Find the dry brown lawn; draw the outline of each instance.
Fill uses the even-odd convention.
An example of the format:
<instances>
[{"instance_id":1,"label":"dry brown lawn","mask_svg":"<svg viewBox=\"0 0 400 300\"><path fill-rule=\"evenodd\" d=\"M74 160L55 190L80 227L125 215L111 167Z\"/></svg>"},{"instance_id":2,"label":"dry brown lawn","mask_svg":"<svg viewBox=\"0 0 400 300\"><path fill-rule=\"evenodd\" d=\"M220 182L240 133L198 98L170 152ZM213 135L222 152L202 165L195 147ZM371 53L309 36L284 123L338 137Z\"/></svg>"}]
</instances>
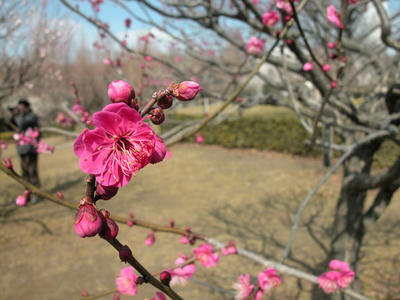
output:
<instances>
[{"instance_id":1,"label":"dry brown lawn","mask_svg":"<svg viewBox=\"0 0 400 300\"><path fill-rule=\"evenodd\" d=\"M319 160L251 150L228 150L214 146L206 146L191 144L181 144L172 148L172 157L158 165L145 167L129 185L121 189L116 198L98 204L114 213L127 216L128 210L133 210L135 217L166 225L172 217L179 227L189 226L194 230L227 242L234 239L239 246L247 248L272 259L278 259L289 233L294 213L308 191L326 171ZM99 238L80 239L74 232L73 221L74 212L47 201L21 208L15 206L15 197L22 192L22 187L3 174L0 174L1 185L0 202L0 267L1 277L0 281L1 299L74 299L79 297L81 289L93 293L113 288L115 279L123 265L114 249ZM363 289L370 296L380 298L379 289L369 275L384 265L388 279L383 280L388 286L399 280L397 261L388 262L388 258L399 257L399 194L394 203L386 213L376 230L368 236L360 272L364 284ZM68 200L78 203L84 191L84 174L80 172L71 144L59 149L52 155L40 155L40 174L43 187L50 192L62 191ZM171 266L179 252L190 254L192 248L180 244L180 237L169 234L156 233L156 243L151 247L145 246L144 240L149 231L143 228L120 225L119 239L130 246L137 258L150 270L157 270ZM207 270L199 265L194 279L229 291L240 273L251 273L254 277L262 270L261 266L238 256L222 257L218 266ZM314 197L304 216L304 222L314 217L314 228L318 230L329 223L340 186L340 171ZM294 247L293 260L286 261L291 265L302 268L302 264L314 264L321 258L322 252L303 227L299 231ZM187 286L176 289L186 299L230 299L229 293L224 295L200 284L191 282ZM296 281L287 276L283 276L283 285L270 295L270 299L293 299L297 291ZM140 299L153 297L156 291L150 286L141 286L138 296L129 299ZM11 156L16 166L19 161L11 144L2 156ZM298 299L309 299L310 286L304 282L304 290ZM50 138L48 143L60 145L69 142L62 138Z\"/></svg>"}]
</instances>

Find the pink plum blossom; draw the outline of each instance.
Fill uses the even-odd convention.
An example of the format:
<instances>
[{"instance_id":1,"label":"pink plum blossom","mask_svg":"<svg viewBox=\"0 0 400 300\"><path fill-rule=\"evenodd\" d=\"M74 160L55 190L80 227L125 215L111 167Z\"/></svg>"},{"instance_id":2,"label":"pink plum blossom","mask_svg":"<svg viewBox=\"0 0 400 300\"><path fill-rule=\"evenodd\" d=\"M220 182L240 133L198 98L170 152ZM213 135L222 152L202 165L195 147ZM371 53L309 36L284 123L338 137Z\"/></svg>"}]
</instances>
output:
<instances>
[{"instance_id":1,"label":"pink plum blossom","mask_svg":"<svg viewBox=\"0 0 400 300\"><path fill-rule=\"evenodd\" d=\"M137 275L135 274L134 270L130 265L129 267L123 268L120 273L120 278L119 276L116 280L116 284L119 292L126 295L130 295L132 296L136 295L137 291L136 284Z\"/></svg>"},{"instance_id":2,"label":"pink plum blossom","mask_svg":"<svg viewBox=\"0 0 400 300\"><path fill-rule=\"evenodd\" d=\"M355 272L351 270L349 264L343 261L337 260L332 260L329 265L330 271L324 273L318 277L318 282L323 290L327 293L332 293L339 289L345 288L349 287L355 276Z\"/></svg>"},{"instance_id":3,"label":"pink plum blossom","mask_svg":"<svg viewBox=\"0 0 400 300\"><path fill-rule=\"evenodd\" d=\"M154 244L155 240L154 232L153 231L146 237L145 242L145 244L148 246L152 246Z\"/></svg>"},{"instance_id":4,"label":"pink plum blossom","mask_svg":"<svg viewBox=\"0 0 400 300\"><path fill-rule=\"evenodd\" d=\"M6 141L2 140L0 140L0 148L4 150L7 149L7 145Z\"/></svg>"},{"instance_id":5,"label":"pink plum blossom","mask_svg":"<svg viewBox=\"0 0 400 300\"><path fill-rule=\"evenodd\" d=\"M184 266L175 268L176 269L171 270L167 270L171 275L172 278L170 282L171 285L183 285L187 283L188 279L192 277L196 270L196 267L194 263L191 263ZM179 254L179 258L175 261L175 265L180 266L178 265L184 264L187 260L188 259L185 255L181 254Z\"/></svg>"},{"instance_id":6,"label":"pink plum blossom","mask_svg":"<svg viewBox=\"0 0 400 300\"><path fill-rule=\"evenodd\" d=\"M37 144L37 150L36 148L37 153L52 154L54 151L54 146L51 146L41 141Z\"/></svg>"},{"instance_id":7,"label":"pink plum blossom","mask_svg":"<svg viewBox=\"0 0 400 300\"><path fill-rule=\"evenodd\" d=\"M156 142L156 134L150 126L143 122L142 118L138 112L124 103L114 103L106 106L102 111L98 112L93 115L93 125L96 127L92 130L86 129L79 135L74 144L74 152L79 158L79 164L82 171L88 174L95 174L97 182L105 186L112 186L121 187L127 184L133 175L150 162Z\"/></svg>"},{"instance_id":8,"label":"pink plum blossom","mask_svg":"<svg viewBox=\"0 0 400 300\"><path fill-rule=\"evenodd\" d=\"M264 13L262 16L263 24L267 26L271 26L271 27L276 25L279 21L279 16L277 11L272 10L272 11Z\"/></svg>"},{"instance_id":9,"label":"pink plum blossom","mask_svg":"<svg viewBox=\"0 0 400 300\"><path fill-rule=\"evenodd\" d=\"M221 248L221 250L222 254L226 256L229 255L233 254L237 254L237 250L235 244L236 243L232 241L225 246L226 247Z\"/></svg>"},{"instance_id":10,"label":"pink plum blossom","mask_svg":"<svg viewBox=\"0 0 400 300\"><path fill-rule=\"evenodd\" d=\"M233 288L236 290L235 299L240 300L244 299L250 295L254 287L254 285L251 285L250 282L250 275L248 274L244 275L240 275L238 279L238 282L233 285Z\"/></svg>"},{"instance_id":11,"label":"pink plum blossom","mask_svg":"<svg viewBox=\"0 0 400 300\"><path fill-rule=\"evenodd\" d=\"M328 42L328 44L327 44L329 49L333 49L337 46L336 45L334 42Z\"/></svg>"},{"instance_id":12,"label":"pink plum blossom","mask_svg":"<svg viewBox=\"0 0 400 300\"><path fill-rule=\"evenodd\" d=\"M337 82L333 80L331 82L331 88L336 88L337 86Z\"/></svg>"},{"instance_id":13,"label":"pink plum blossom","mask_svg":"<svg viewBox=\"0 0 400 300\"><path fill-rule=\"evenodd\" d=\"M264 44L265 42L261 40L254 36L252 37L251 37L248 43L245 48L246 52L250 54L254 54L254 55L258 56L263 52Z\"/></svg>"},{"instance_id":14,"label":"pink plum blossom","mask_svg":"<svg viewBox=\"0 0 400 300\"><path fill-rule=\"evenodd\" d=\"M11 159L9 157L5 157L3 160L7 168L9 169L13 168L13 165Z\"/></svg>"},{"instance_id":15,"label":"pink plum blossom","mask_svg":"<svg viewBox=\"0 0 400 300\"><path fill-rule=\"evenodd\" d=\"M189 238L187 236L183 236L180 241L182 244L188 244L189 242Z\"/></svg>"},{"instance_id":16,"label":"pink plum blossom","mask_svg":"<svg viewBox=\"0 0 400 300\"><path fill-rule=\"evenodd\" d=\"M85 203L82 205L80 205L79 209L75 216L74 223L74 227L77 234L81 237L89 237L97 235L102 229L102 220L96 208L93 204Z\"/></svg>"},{"instance_id":17,"label":"pink plum blossom","mask_svg":"<svg viewBox=\"0 0 400 300\"><path fill-rule=\"evenodd\" d=\"M311 71L313 68L313 64L310 62L306 62L303 66L303 70L306 71Z\"/></svg>"},{"instance_id":18,"label":"pink plum blossom","mask_svg":"<svg viewBox=\"0 0 400 300\"><path fill-rule=\"evenodd\" d=\"M196 143L203 143L204 139L201 133L197 133L196 136Z\"/></svg>"},{"instance_id":19,"label":"pink plum blossom","mask_svg":"<svg viewBox=\"0 0 400 300\"><path fill-rule=\"evenodd\" d=\"M202 89L198 83L193 81L184 81L173 87L173 95L178 99L182 101L188 101L193 100Z\"/></svg>"},{"instance_id":20,"label":"pink plum blossom","mask_svg":"<svg viewBox=\"0 0 400 300\"><path fill-rule=\"evenodd\" d=\"M264 272L258 274L258 280L260 288L263 292L267 292L274 287L275 287L279 286L282 280L280 276L278 275L277 274L275 269L273 268L267 268L267 269L263 271Z\"/></svg>"},{"instance_id":21,"label":"pink plum blossom","mask_svg":"<svg viewBox=\"0 0 400 300\"><path fill-rule=\"evenodd\" d=\"M323 71L327 72L328 71L329 71L331 67L330 66L329 64L324 64L322 67Z\"/></svg>"},{"instance_id":22,"label":"pink plum blossom","mask_svg":"<svg viewBox=\"0 0 400 300\"><path fill-rule=\"evenodd\" d=\"M132 86L126 82L122 80L117 80L119 81L113 81L109 84L107 93L110 99L113 103L123 102L129 105L131 101L131 100L135 98L135 92Z\"/></svg>"},{"instance_id":23,"label":"pink plum blossom","mask_svg":"<svg viewBox=\"0 0 400 300\"><path fill-rule=\"evenodd\" d=\"M23 194L18 196L16 199L16 204L19 206L26 206L27 203L31 193L29 190L25 190Z\"/></svg>"},{"instance_id":24,"label":"pink plum blossom","mask_svg":"<svg viewBox=\"0 0 400 300\"><path fill-rule=\"evenodd\" d=\"M108 65L112 65L112 61L109 59L105 59L103 60L104 64Z\"/></svg>"},{"instance_id":25,"label":"pink plum blossom","mask_svg":"<svg viewBox=\"0 0 400 300\"><path fill-rule=\"evenodd\" d=\"M217 265L219 258L218 254L214 253L212 250L212 246L209 244L202 244L197 248L193 249L193 252L197 259L204 267L209 268Z\"/></svg>"},{"instance_id":26,"label":"pink plum blossom","mask_svg":"<svg viewBox=\"0 0 400 300\"><path fill-rule=\"evenodd\" d=\"M275 4L277 8L284 11L288 14L292 14L292 8L289 1L291 0L275 0Z\"/></svg>"},{"instance_id":27,"label":"pink plum blossom","mask_svg":"<svg viewBox=\"0 0 400 300\"><path fill-rule=\"evenodd\" d=\"M338 281L340 277L340 272L336 271L329 271L324 273L318 277L318 282L320 286L325 292L326 293L332 293L339 289Z\"/></svg>"},{"instance_id":28,"label":"pink plum blossom","mask_svg":"<svg viewBox=\"0 0 400 300\"><path fill-rule=\"evenodd\" d=\"M337 12L335 6L333 5L331 5L326 8L327 16L328 20L334 24L337 27L342 29L343 27L340 20L340 13Z\"/></svg>"}]
</instances>

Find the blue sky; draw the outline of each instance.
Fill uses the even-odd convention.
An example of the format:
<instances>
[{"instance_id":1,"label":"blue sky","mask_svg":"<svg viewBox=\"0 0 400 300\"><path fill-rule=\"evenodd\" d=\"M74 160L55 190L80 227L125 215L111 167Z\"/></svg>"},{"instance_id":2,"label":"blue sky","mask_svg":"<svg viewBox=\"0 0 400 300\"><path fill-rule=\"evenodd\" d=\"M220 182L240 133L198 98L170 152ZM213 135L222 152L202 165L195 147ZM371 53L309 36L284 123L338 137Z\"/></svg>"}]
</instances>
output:
<instances>
[{"instance_id":1,"label":"blue sky","mask_svg":"<svg viewBox=\"0 0 400 300\"><path fill-rule=\"evenodd\" d=\"M110 1L105 0L103 4L100 7L99 17L108 23L113 33L121 35L126 29L124 23L124 21L129 15L114 3ZM71 12L63 5L57 1L55 7L52 7L67 13L78 26L82 34L83 34L88 45L94 44L92 43L98 39L97 30L89 23ZM68 0L73 5L79 4L80 9L86 14L93 17L93 10L90 4L86 1ZM130 17L132 21L130 31L141 31L143 35L146 33L146 29L148 30L152 29L148 25L141 23ZM389 11L392 13L400 10L400 0L389 0ZM135 1L122 1L133 11L136 13L141 12L140 5ZM161 24L162 18L155 13L148 11L150 16L158 23Z\"/></svg>"}]
</instances>

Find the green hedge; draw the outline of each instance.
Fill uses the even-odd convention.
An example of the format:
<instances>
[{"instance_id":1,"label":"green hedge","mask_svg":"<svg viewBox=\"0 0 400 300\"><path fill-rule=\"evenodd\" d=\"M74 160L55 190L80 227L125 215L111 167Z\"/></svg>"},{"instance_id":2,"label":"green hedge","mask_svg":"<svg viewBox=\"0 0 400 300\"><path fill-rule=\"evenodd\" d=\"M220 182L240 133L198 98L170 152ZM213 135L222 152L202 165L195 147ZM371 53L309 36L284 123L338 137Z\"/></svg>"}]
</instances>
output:
<instances>
[{"instance_id":1,"label":"green hedge","mask_svg":"<svg viewBox=\"0 0 400 300\"><path fill-rule=\"evenodd\" d=\"M311 137L301 125L295 114L290 111L286 112L279 111L278 113L268 112L264 114L245 114L244 117L234 120L227 120L215 126L208 126L200 131L206 144L216 144L228 148L252 148L262 150L271 150L295 155L310 156L317 156L322 154L322 149L319 147L311 147L303 142ZM395 160L399 154L398 146L388 140L385 141L375 157L374 166L379 167L390 166ZM195 116L186 114L175 114L169 117L178 120L187 120L200 119L199 115ZM195 142L195 137L191 137L186 141ZM340 143L339 139L334 137L335 143ZM333 152L335 156L341 154Z\"/></svg>"},{"instance_id":2,"label":"green hedge","mask_svg":"<svg viewBox=\"0 0 400 300\"><path fill-rule=\"evenodd\" d=\"M205 144L217 144L227 148L253 148L261 150L272 150L291 154L313 156L321 154L321 149L317 147L310 147L304 144L304 140L311 137L304 129L296 117L289 113L285 115L279 114L275 116L271 113L266 116L254 115L247 116L234 120L227 120L215 126L208 126L201 131ZM196 117L189 115L177 114L172 117L177 120L187 120L196 119ZM187 140L191 142L196 141L194 136Z\"/></svg>"}]
</instances>

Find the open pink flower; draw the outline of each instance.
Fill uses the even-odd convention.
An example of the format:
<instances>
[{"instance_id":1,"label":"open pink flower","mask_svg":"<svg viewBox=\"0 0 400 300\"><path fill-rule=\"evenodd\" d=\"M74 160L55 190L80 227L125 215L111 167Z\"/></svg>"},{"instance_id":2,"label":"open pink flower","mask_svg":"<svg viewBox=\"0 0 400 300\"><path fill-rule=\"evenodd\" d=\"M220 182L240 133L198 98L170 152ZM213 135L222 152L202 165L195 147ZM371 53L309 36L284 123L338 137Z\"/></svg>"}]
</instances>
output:
<instances>
[{"instance_id":1,"label":"open pink flower","mask_svg":"<svg viewBox=\"0 0 400 300\"><path fill-rule=\"evenodd\" d=\"M324 273L318 277L318 282L320 286L325 292L326 293L332 293L337 290L339 289L338 280L340 277L340 272L336 271L329 271Z\"/></svg>"},{"instance_id":2,"label":"open pink flower","mask_svg":"<svg viewBox=\"0 0 400 300\"><path fill-rule=\"evenodd\" d=\"M187 283L188 279L192 277L196 270L196 265L192 263L185 266L176 268L172 270L167 270L170 274L172 278L170 282L170 285L176 285L178 284L183 285ZM187 261L187 257L183 254L179 254L179 257L175 262L176 265L180 265L186 262Z\"/></svg>"},{"instance_id":3,"label":"open pink flower","mask_svg":"<svg viewBox=\"0 0 400 300\"><path fill-rule=\"evenodd\" d=\"M276 25L279 21L279 15L277 11L272 10L272 11L264 13L262 16L263 24L267 26L271 26L271 27Z\"/></svg>"},{"instance_id":4,"label":"open pink flower","mask_svg":"<svg viewBox=\"0 0 400 300\"><path fill-rule=\"evenodd\" d=\"M116 279L116 284L119 292L126 295L130 295L132 296L136 295L137 291L136 284L137 275L135 274L134 270L130 265L129 267L123 268L120 273L121 276Z\"/></svg>"},{"instance_id":5,"label":"open pink flower","mask_svg":"<svg viewBox=\"0 0 400 300\"><path fill-rule=\"evenodd\" d=\"M250 275L248 274L244 275L240 275L238 279L238 282L233 285L233 288L236 290L235 299L240 300L245 298L249 296L252 291L254 287L254 285L251 285L250 282Z\"/></svg>"},{"instance_id":6,"label":"open pink flower","mask_svg":"<svg viewBox=\"0 0 400 300\"><path fill-rule=\"evenodd\" d=\"M98 112L93 115L93 124L96 128L92 130L86 129L79 135L74 144L74 152L79 158L79 164L82 171L86 173L95 175L97 181L104 186L111 186L122 187L128 183L132 175L148 164L151 160L156 142L156 135L151 127L142 121L140 114L134 109L129 107L124 103L114 103L106 106L102 111Z\"/></svg>"},{"instance_id":7,"label":"open pink flower","mask_svg":"<svg viewBox=\"0 0 400 300\"><path fill-rule=\"evenodd\" d=\"M289 1L291 0L275 0L276 7L284 11L288 14L292 14L292 8Z\"/></svg>"},{"instance_id":8,"label":"open pink flower","mask_svg":"<svg viewBox=\"0 0 400 300\"><path fill-rule=\"evenodd\" d=\"M260 288L263 292L266 292L275 287L279 286L282 280L280 276L278 275L277 274L275 269L273 268L267 268L267 269L263 271L264 272L258 274L258 280Z\"/></svg>"},{"instance_id":9,"label":"open pink flower","mask_svg":"<svg viewBox=\"0 0 400 300\"><path fill-rule=\"evenodd\" d=\"M229 255L233 254L237 254L237 249L234 241L232 241L228 243L225 247L221 248L221 250L222 254L226 256Z\"/></svg>"},{"instance_id":10,"label":"open pink flower","mask_svg":"<svg viewBox=\"0 0 400 300\"><path fill-rule=\"evenodd\" d=\"M261 54L263 51L264 43L265 42L261 40L254 36L252 37L251 37L248 43L245 48L246 52L250 54L253 54L257 56Z\"/></svg>"},{"instance_id":11,"label":"open pink flower","mask_svg":"<svg viewBox=\"0 0 400 300\"><path fill-rule=\"evenodd\" d=\"M332 293L337 290L343 288L347 288L351 283L354 279L355 275L355 272L351 270L349 264L343 261L337 260L332 260L329 265L330 271L324 273L318 277L318 282L323 290L327 293Z\"/></svg>"},{"instance_id":12,"label":"open pink flower","mask_svg":"<svg viewBox=\"0 0 400 300\"><path fill-rule=\"evenodd\" d=\"M327 16L328 20L334 24L337 27L342 29L343 27L340 20L340 15L336 10L335 6L333 5L331 5L326 8Z\"/></svg>"},{"instance_id":13,"label":"open pink flower","mask_svg":"<svg viewBox=\"0 0 400 300\"><path fill-rule=\"evenodd\" d=\"M194 254L198 260L204 267L209 268L217 265L219 258L218 254L214 253L212 250L212 246L209 244L203 244L198 248L193 249Z\"/></svg>"},{"instance_id":14,"label":"open pink flower","mask_svg":"<svg viewBox=\"0 0 400 300\"><path fill-rule=\"evenodd\" d=\"M7 142L3 140L0 140L0 148L4 150L7 149Z\"/></svg>"}]
</instances>

